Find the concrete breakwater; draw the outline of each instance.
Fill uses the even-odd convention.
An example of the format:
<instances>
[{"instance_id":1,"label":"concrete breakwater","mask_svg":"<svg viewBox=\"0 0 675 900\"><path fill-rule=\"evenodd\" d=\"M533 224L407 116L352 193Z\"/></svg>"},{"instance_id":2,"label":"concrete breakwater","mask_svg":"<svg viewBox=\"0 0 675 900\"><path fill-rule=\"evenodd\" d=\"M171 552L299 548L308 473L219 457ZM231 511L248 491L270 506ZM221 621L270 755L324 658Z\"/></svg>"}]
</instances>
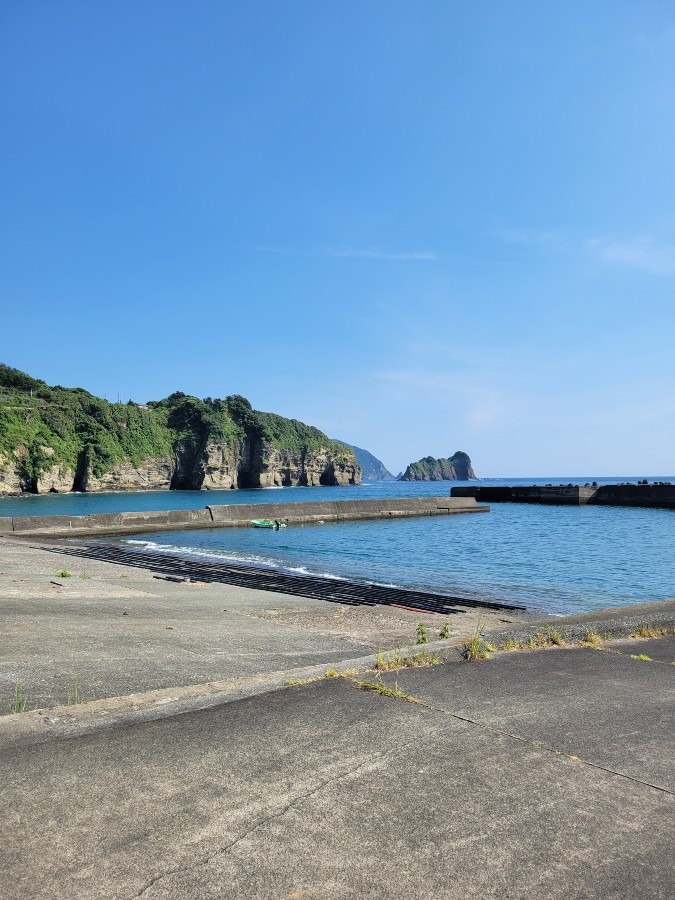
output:
<instances>
[{"instance_id":1,"label":"concrete breakwater","mask_svg":"<svg viewBox=\"0 0 675 900\"><path fill-rule=\"evenodd\" d=\"M344 521L364 519L385 519L489 511L488 506L478 504L474 497L445 497L412 498L253 504L234 504L207 506L203 509L126 512L80 516L46 516L0 517L0 536L27 536L40 535L58 537L81 535L129 534L153 531L171 531L175 530L249 526L252 519L271 519L290 524Z\"/></svg>"},{"instance_id":2,"label":"concrete breakwater","mask_svg":"<svg viewBox=\"0 0 675 900\"><path fill-rule=\"evenodd\" d=\"M473 498L480 502L511 502L562 505L601 505L664 508L675 509L675 485L664 482L649 483L644 481L636 484L592 485L580 485L486 486L454 487L450 490L452 498Z\"/></svg>"}]
</instances>

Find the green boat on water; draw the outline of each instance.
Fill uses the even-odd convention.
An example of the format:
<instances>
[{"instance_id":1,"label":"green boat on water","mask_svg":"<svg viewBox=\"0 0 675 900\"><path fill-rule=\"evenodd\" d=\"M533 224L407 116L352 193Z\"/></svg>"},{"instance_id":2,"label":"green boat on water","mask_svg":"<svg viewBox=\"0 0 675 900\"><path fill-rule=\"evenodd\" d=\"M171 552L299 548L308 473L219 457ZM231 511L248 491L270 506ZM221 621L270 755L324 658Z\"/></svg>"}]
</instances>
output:
<instances>
[{"instance_id":1,"label":"green boat on water","mask_svg":"<svg viewBox=\"0 0 675 900\"><path fill-rule=\"evenodd\" d=\"M251 520L252 527L263 528L270 528L277 529L286 527L286 524L278 520L261 519L259 520Z\"/></svg>"}]
</instances>

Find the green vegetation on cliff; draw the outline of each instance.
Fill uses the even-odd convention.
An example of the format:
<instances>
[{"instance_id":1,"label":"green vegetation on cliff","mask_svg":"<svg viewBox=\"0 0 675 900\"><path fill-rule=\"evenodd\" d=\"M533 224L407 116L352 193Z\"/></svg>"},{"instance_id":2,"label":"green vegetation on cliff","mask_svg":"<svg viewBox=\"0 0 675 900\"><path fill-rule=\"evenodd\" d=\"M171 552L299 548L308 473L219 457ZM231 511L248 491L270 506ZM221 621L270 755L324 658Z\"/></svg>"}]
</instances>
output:
<instances>
[{"instance_id":1,"label":"green vegetation on cliff","mask_svg":"<svg viewBox=\"0 0 675 900\"><path fill-rule=\"evenodd\" d=\"M232 395L223 400L210 398L200 399L177 392L160 401L151 401L146 405L110 403L79 388L53 387L14 368L0 364L0 469L15 468L24 490L34 491L41 474L55 466L77 473L89 472L98 478L118 463L130 463L136 468L145 460L175 455L179 449L183 455L199 453L210 441L229 447L246 440L268 442L278 449L300 452L316 452L324 447L336 457L348 457L343 446L329 439L317 429L270 413L256 412L244 397Z\"/></svg>"},{"instance_id":2,"label":"green vegetation on cliff","mask_svg":"<svg viewBox=\"0 0 675 900\"><path fill-rule=\"evenodd\" d=\"M93 473L98 475L115 463L126 459L137 465L142 459L171 452L172 436L166 425L167 415L164 411L156 415L133 404L111 404L79 388L53 387L0 363L0 452L5 458L5 464L14 459L20 476L29 489L45 470L57 464L75 470L84 457L88 459Z\"/></svg>"},{"instance_id":3,"label":"green vegetation on cliff","mask_svg":"<svg viewBox=\"0 0 675 900\"><path fill-rule=\"evenodd\" d=\"M431 481L454 480L474 480L476 477L468 454L458 450L449 458L441 458L437 459L429 456L409 465L401 477L401 481Z\"/></svg>"}]
</instances>

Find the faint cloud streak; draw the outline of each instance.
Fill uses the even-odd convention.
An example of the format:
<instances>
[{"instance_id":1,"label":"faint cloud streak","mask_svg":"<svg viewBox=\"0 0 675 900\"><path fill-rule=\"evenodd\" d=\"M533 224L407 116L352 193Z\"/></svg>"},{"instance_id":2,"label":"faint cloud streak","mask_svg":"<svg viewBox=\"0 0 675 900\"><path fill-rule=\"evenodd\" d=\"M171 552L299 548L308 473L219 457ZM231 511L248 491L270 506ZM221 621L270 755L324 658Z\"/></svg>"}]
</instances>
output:
<instances>
[{"instance_id":1,"label":"faint cloud streak","mask_svg":"<svg viewBox=\"0 0 675 900\"><path fill-rule=\"evenodd\" d=\"M675 275L675 244L667 244L659 243L648 237L623 238L607 236L588 239L585 243L585 248L595 259L606 264L624 266L639 269L653 274L664 275Z\"/></svg>"},{"instance_id":2,"label":"faint cloud streak","mask_svg":"<svg viewBox=\"0 0 675 900\"><path fill-rule=\"evenodd\" d=\"M298 249L269 246L254 246L250 249L259 252L295 256L322 258L366 259L390 261L436 261L440 258L434 251L414 251L392 252L368 249L345 248L337 249L333 248L319 249Z\"/></svg>"},{"instance_id":3,"label":"faint cloud streak","mask_svg":"<svg viewBox=\"0 0 675 900\"><path fill-rule=\"evenodd\" d=\"M583 238L552 230L512 229L503 229L497 233L503 242L514 246L529 247L546 254L584 256L599 264L632 268L658 275L675 275L675 244L659 241L650 236L630 236L608 235Z\"/></svg>"}]
</instances>

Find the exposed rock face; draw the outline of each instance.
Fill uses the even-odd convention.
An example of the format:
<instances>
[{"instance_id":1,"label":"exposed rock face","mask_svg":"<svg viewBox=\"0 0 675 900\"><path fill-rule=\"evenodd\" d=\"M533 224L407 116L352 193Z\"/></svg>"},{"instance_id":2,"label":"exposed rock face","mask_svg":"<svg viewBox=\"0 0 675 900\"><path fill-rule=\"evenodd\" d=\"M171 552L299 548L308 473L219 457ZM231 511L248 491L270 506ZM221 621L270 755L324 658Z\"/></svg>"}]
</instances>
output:
<instances>
[{"instance_id":1,"label":"exposed rock face","mask_svg":"<svg viewBox=\"0 0 675 900\"><path fill-rule=\"evenodd\" d=\"M97 476L87 469L83 478L75 480L67 490L73 489L90 492L112 491L160 490L169 488L174 467L174 462L170 456L165 456L155 459L146 459L136 468L129 462L115 464L109 471Z\"/></svg>"},{"instance_id":2,"label":"exposed rock face","mask_svg":"<svg viewBox=\"0 0 675 900\"><path fill-rule=\"evenodd\" d=\"M56 465L44 472L35 484L23 483L12 461L0 457L0 492L9 494L81 491L86 492L183 489L192 490L206 489L217 490L244 487L351 485L361 483L360 468L348 459L339 458L327 451L315 453L281 450L266 442L255 442L253 449L248 439L229 447L217 442L207 442L203 448L195 448L188 445L177 446L175 455L146 459L137 468L129 462L115 464L109 471L97 476L93 473L87 459L82 459L77 471Z\"/></svg>"},{"instance_id":3,"label":"exposed rock face","mask_svg":"<svg viewBox=\"0 0 675 900\"><path fill-rule=\"evenodd\" d=\"M247 439L230 449L217 444L207 444L202 459L203 478L199 487L217 489L240 487L307 486L359 484L361 479L360 469L352 460L340 458L326 450L313 453L304 450L294 451L278 448L266 441L251 441Z\"/></svg>"},{"instance_id":4,"label":"exposed rock face","mask_svg":"<svg viewBox=\"0 0 675 900\"><path fill-rule=\"evenodd\" d=\"M254 410L247 398L234 394L223 399L197 398L177 391L163 400L143 403L112 404L80 388L54 387L0 362L0 492L10 494L78 491L191 490L297 485L360 484L361 472L351 448L331 440L315 427L276 414Z\"/></svg>"},{"instance_id":5,"label":"exposed rock face","mask_svg":"<svg viewBox=\"0 0 675 900\"><path fill-rule=\"evenodd\" d=\"M61 464L55 464L49 467L36 479L31 479L22 472L20 464L24 454L24 448L20 447L12 454L6 455L0 454L0 493L17 494L27 492L40 493L70 491L73 487L74 475L73 470ZM53 449L47 446L42 448L48 458L53 454Z\"/></svg>"},{"instance_id":6,"label":"exposed rock face","mask_svg":"<svg viewBox=\"0 0 675 900\"><path fill-rule=\"evenodd\" d=\"M66 467L54 465L40 476L37 481L37 493L58 492L66 492L72 490L74 482L74 471Z\"/></svg>"},{"instance_id":7,"label":"exposed rock face","mask_svg":"<svg viewBox=\"0 0 675 900\"><path fill-rule=\"evenodd\" d=\"M16 468L16 459L0 453L0 493L15 494L19 494L23 490L20 477Z\"/></svg>"},{"instance_id":8,"label":"exposed rock face","mask_svg":"<svg viewBox=\"0 0 675 900\"><path fill-rule=\"evenodd\" d=\"M407 481L475 480L476 476L472 468L471 461L468 455L461 451L456 451L451 458L439 458L427 457L409 465L400 480Z\"/></svg>"}]
</instances>

